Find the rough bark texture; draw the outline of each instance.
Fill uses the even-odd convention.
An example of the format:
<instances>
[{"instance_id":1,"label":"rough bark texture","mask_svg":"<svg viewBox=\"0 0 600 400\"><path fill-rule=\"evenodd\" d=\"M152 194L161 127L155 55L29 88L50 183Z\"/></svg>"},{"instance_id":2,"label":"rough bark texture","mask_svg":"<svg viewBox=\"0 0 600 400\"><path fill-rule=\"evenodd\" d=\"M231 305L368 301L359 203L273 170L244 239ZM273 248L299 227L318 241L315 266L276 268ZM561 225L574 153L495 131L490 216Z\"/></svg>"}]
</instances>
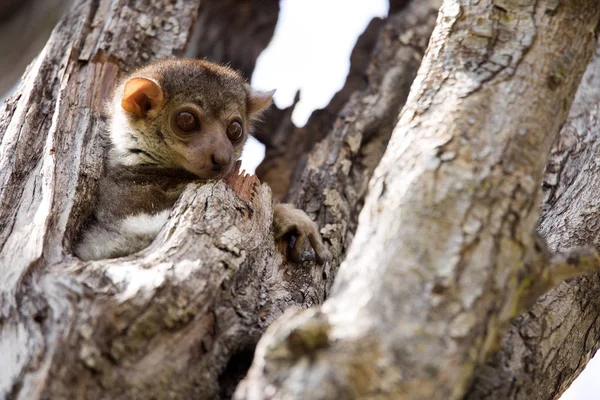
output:
<instances>
[{"instance_id":1,"label":"rough bark texture","mask_svg":"<svg viewBox=\"0 0 600 400\"><path fill-rule=\"evenodd\" d=\"M27 399L58 393L71 383L62 379L63 369L68 367L71 376L84 376L82 368L85 351L77 346L65 351L70 343L66 338L78 331L89 314L87 310L78 308L82 296L94 302L94 284L83 280L75 285L77 275L85 279L87 270L63 276L77 264L69 255L75 232L89 210L91 197L100 171L102 146L101 134L105 127L101 111L121 68L130 68L144 60L182 54L199 3L190 1L152 1L131 5L108 0L104 1L77 1L69 13L58 25L49 42L28 72L17 92L4 106L0 122L0 272L3 277L0 287L0 353L5 367L0 370L0 394ZM78 363L64 364L67 352L69 357L82 357Z\"/></svg>"},{"instance_id":2,"label":"rough bark texture","mask_svg":"<svg viewBox=\"0 0 600 400\"><path fill-rule=\"evenodd\" d=\"M184 398L200 393L212 398L222 390L232 390L239 376L228 370L230 378L219 379L233 353L251 351L263 321L246 330L229 329L243 314L228 297L247 267L256 263L244 253L249 249L264 262L283 261L275 254L270 232L270 199L266 189L260 188L257 207L241 202L220 184L189 193L190 206L182 199L166 244L144 259L144 254L128 261L82 265L69 255L73 238L88 211L99 174L104 133L103 104L122 69L128 69L151 59L182 55L199 6L199 1L156 1L131 4L113 1L79 1L59 26L13 98L4 107L1 123L0 194L0 270L4 278L0 287L0 351L3 367L0 371L0 397L32 399L41 397L68 398L78 393L86 397L174 396ZM246 306L268 303L249 287L242 289L251 299ZM206 300L218 292L226 295L219 304ZM269 318L266 312L247 314L262 321ZM210 204L220 197L216 210L210 211ZM204 224L189 213L209 220Z\"/></svg>"},{"instance_id":3,"label":"rough bark texture","mask_svg":"<svg viewBox=\"0 0 600 400\"><path fill-rule=\"evenodd\" d=\"M469 394L469 399L557 399L571 384L597 350L600 342L600 303L600 274L594 273L564 283L540 299L530 311L520 316L512 323L504 337L501 349L480 372ZM600 250L600 227L598 223L600 204L600 182L600 166L597 161L597 155L600 151L598 136L600 129L600 49L599 47L583 78L568 119L553 147L544 177L544 196L541 220L538 230L546 239L552 251L561 251L591 244Z\"/></svg>"},{"instance_id":4,"label":"rough bark texture","mask_svg":"<svg viewBox=\"0 0 600 400\"><path fill-rule=\"evenodd\" d=\"M522 274L535 259L534 229L538 220L542 173L550 147L567 116L575 91L595 45L595 37L600 11L595 1L576 0L559 2L465 1L446 0L425 59L382 162L376 170L354 240L328 300L319 308L287 316L271 327L258 346L254 364L238 394L244 398L327 398L459 399L465 395L475 371L497 348L501 337L532 277Z\"/></svg>"},{"instance_id":5,"label":"rough bark texture","mask_svg":"<svg viewBox=\"0 0 600 400\"><path fill-rule=\"evenodd\" d=\"M250 363L259 337L287 308L318 306L328 295L339 265L353 237L370 178L387 145L434 24L438 0L394 1L368 64L365 86L357 79L375 36L368 36L355 54L349 91L341 94L327 112L316 115L309 135L297 144L303 155L322 138L295 175L289 173L290 198L315 217L335 259L323 267L308 252L300 266L286 260L287 243L272 242L270 190L249 177L187 188L156 241L141 253L114 261L81 263L70 255L74 239L90 207L100 172L105 128L103 105L121 72L153 59L182 55L186 53L230 62L249 76L259 52L271 36L278 7L276 0L207 2L189 0L78 0L0 114L0 389L1 398L229 398ZM237 398L440 398L460 398L471 381L473 370L492 352L528 278L519 274L530 262L543 158L565 117L584 65L594 46L593 32L600 13L594 0L553 2L482 0L478 2L447 0L426 58L373 185L356 239L331 297L322 308L285 316L272 328L258 348L252 372L237 391ZM557 288L511 326L503 350L513 363L507 373L518 389L495 386L494 391L516 398L559 394L596 348L598 276L591 276ZM574 128L558 144L548 171L558 170L555 182L547 177L549 211L540 227L555 250L596 239L596 200L583 184L595 181L572 173L583 164L594 170L596 110L581 110ZM275 134L264 133L264 141L286 138L291 110L286 110L269 123L283 130ZM586 196L577 212L560 210L582 191ZM554 223L573 227L569 232L554 228ZM301 157L289 153L291 167Z\"/></svg>"},{"instance_id":6,"label":"rough bark texture","mask_svg":"<svg viewBox=\"0 0 600 400\"><path fill-rule=\"evenodd\" d=\"M134 3L114 0L92 2L79 0L56 29L43 52L31 67L16 94L5 104L0 120L0 274L0 352L4 368L0 368L0 397L29 399L82 397L95 398L212 398L229 396L250 363L256 341L267 326L291 306L308 307L323 303L344 248L337 247L336 260L324 267L317 265L309 252L301 266L286 261L286 243L273 243L271 231L271 201L268 189L259 185L254 198L244 202L222 183L188 187L172 213L170 221L150 248L134 256L103 262L82 263L69 255L80 225L89 212L100 172L106 125L102 107L121 72L153 59L184 54L200 1L158 1ZM414 73L433 23L433 7L427 2L425 15L400 20L414 36L398 41L400 27L392 24L381 42L393 45L391 52L382 44L369 74L375 85L354 103L355 108L366 104L385 117L385 123L364 140L336 133L340 150L347 166L355 162L355 171L344 169L344 174L364 174L349 205L359 207L368 177L384 149L380 141L375 152L370 149L370 140L387 141L411 79L401 75ZM331 229L345 224L346 212L327 216L326 238L338 246L351 231ZM354 121L341 116L339 130L361 130L374 117L350 106ZM331 210L344 205L331 187L327 192L319 174L310 176L309 186L329 195ZM328 175L335 177L340 164L321 159ZM390 94L386 82L399 91Z\"/></svg>"},{"instance_id":7,"label":"rough bark texture","mask_svg":"<svg viewBox=\"0 0 600 400\"><path fill-rule=\"evenodd\" d=\"M354 94L340 113L331 132L315 148L309 155L299 178L294 180L289 195L290 199L300 205L323 226L323 235L330 242L336 256L341 261L356 229L357 217L363 205L369 181L385 150L401 109L404 105L429 40L441 2L440 0L413 2L400 12L390 16L383 27L366 75L367 88Z\"/></svg>"}]
</instances>

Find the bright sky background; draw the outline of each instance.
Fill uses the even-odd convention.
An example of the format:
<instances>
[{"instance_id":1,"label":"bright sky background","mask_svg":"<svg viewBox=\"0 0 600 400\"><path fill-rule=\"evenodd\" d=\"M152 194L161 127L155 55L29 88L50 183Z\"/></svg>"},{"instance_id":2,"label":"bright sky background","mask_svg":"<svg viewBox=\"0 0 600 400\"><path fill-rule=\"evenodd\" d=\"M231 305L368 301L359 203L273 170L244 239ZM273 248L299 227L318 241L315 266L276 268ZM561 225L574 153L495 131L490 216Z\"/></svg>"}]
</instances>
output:
<instances>
[{"instance_id":1,"label":"bright sky background","mask_svg":"<svg viewBox=\"0 0 600 400\"><path fill-rule=\"evenodd\" d=\"M598 353L595 357L591 359L584 370L567 390L559 400L596 400L600 399L600 357Z\"/></svg>"},{"instance_id":2,"label":"bright sky background","mask_svg":"<svg viewBox=\"0 0 600 400\"><path fill-rule=\"evenodd\" d=\"M274 103L281 108L291 106L297 90L301 90L301 100L297 105L292 118L296 125L303 126L314 109L325 107L335 93L342 87L349 69L349 56L358 36L362 33L371 19L376 16L383 17L388 13L388 0L282 0L280 14L274 37L268 47L260 56L252 80L252 86L261 90L277 89ZM600 400L600 356L591 360L585 369L560 400ZM264 157L264 146L253 139L247 144L242 157L243 167L251 173Z\"/></svg>"},{"instance_id":3,"label":"bright sky background","mask_svg":"<svg viewBox=\"0 0 600 400\"><path fill-rule=\"evenodd\" d=\"M280 13L274 36L270 44L258 59L256 68L251 81L253 87L260 90L277 89L274 99L276 105L280 108L290 107L298 89L301 97L295 108L292 119L297 126L303 126L313 110L325 107L337 91L343 87L350 65L349 57L357 39L373 17L383 17L387 15L388 7L388 0L282 0ZM252 173L264 157L264 146L252 138L246 144L242 158L242 168Z\"/></svg>"},{"instance_id":4,"label":"bright sky background","mask_svg":"<svg viewBox=\"0 0 600 400\"><path fill-rule=\"evenodd\" d=\"M344 84L349 68L349 57L357 38L364 30L374 16L384 17L388 10L388 0L282 0L279 18L274 37L268 47L258 59L257 66L252 78L252 84L258 89L267 90L276 88L275 103L280 109L292 105L297 90L301 90L301 99L294 111L293 120L296 125L303 126L314 109L325 107L333 96Z\"/></svg>"}]
</instances>

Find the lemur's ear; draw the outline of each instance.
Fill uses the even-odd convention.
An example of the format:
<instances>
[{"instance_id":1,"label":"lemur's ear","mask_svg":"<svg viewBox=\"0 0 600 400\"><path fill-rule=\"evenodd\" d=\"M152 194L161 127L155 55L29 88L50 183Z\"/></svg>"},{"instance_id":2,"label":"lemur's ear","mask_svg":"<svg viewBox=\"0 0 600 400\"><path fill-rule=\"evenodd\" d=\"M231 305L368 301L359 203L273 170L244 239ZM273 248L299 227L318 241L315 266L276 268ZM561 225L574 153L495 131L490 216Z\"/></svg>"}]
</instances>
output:
<instances>
[{"instance_id":1,"label":"lemur's ear","mask_svg":"<svg viewBox=\"0 0 600 400\"><path fill-rule=\"evenodd\" d=\"M163 91L157 83L149 79L137 77L127 81L124 88L124 92L121 103L122 108L140 118L145 118L150 110L154 109L161 105L164 99Z\"/></svg>"},{"instance_id":2,"label":"lemur's ear","mask_svg":"<svg viewBox=\"0 0 600 400\"><path fill-rule=\"evenodd\" d=\"M250 96L249 101L249 115L251 118L257 116L261 113L267 108L271 105L273 96L277 90L266 91L266 92L253 90Z\"/></svg>"}]
</instances>

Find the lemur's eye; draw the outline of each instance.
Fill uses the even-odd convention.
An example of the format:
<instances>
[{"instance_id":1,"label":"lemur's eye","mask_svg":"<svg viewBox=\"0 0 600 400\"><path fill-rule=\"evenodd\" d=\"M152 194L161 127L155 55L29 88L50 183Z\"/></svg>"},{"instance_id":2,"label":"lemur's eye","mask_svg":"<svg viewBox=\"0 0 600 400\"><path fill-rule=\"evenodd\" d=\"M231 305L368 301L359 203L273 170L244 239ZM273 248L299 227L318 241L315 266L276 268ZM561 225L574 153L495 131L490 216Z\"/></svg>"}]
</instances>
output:
<instances>
[{"instance_id":1,"label":"lemur's eye","mask_svg":"<svg viewBox=\"0 0 600 400\"><path fill-rule=\"evenodd\" d=\"M243 134L243 128L240 122L238 121L235 121L231 122L227 129L227 134L230 141L234 142L238 141L242 138Z\"/></svg>"},{"instance_id":2,"label":"lemur's eye","mask_svg":"<svg viewBox=\"0 0 600 400\"><path fill-rule=\"evenodd\" d=\"M183 112L178 113L175 120L176 125L182 132L186 133L190 133L197 130L199 126L199 122L196 116L190 112L186 111L181 111Z\"/></svg>"}]
</instances>

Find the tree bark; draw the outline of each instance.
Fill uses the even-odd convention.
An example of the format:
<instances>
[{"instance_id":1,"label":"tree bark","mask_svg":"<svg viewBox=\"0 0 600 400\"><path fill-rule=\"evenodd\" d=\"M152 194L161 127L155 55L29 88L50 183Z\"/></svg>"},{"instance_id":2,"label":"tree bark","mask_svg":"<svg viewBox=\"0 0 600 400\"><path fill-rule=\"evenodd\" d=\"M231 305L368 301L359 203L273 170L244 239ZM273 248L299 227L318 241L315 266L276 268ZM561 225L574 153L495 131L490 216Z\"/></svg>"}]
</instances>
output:
<instances>
[{"instance_id":1,"label":"tree bark","mask_svg":"<svg viewBox=\"0 0 600 400\"><path fill-rule=\"evenodd\" d=\"M412 3L401 11L389 17L382 29L366 74L366 81L370 84L364 90L354 93L339 115L327 137L316 145L304 164L297 168L303 172L292 184L287 198L301 206L323 226L323 235L330 243L334 253L340 261L345 254L355 232L359 213L362 208L370 179L385 150L401 110L405 103L433 29L441 0L427 0Z\"/></svg>"},{"instance_id":2,"label":"tree bark","mask_svg":"<svg viewBox=\"0 0 600 400\"><path fill-rule=\"evenodd\" d=\"M0 123L0 271L3 277L0 287L0 351L4 366L0 371L0 396L25 399L51 396L70 384L63 376L79 376L82 363L62 364L61 354L72 344L66 338L74 338L91 310L79 309L78 302L87 295L94 302L94 284L85 280L75 285L77 275L84 277L90 270L76 271L78 263L69 255L75 233L92 206L91 198L101 169L102 133L106 129L101 110L121 69L129 69L143 60L182 54L199 4L191 1L137 3L135 6L111 1L82 1L77 2L56 28L49 42L28 71L16 94L4 105ZM69 349L70 357L78 357L86 352L76 346Z\"/></svg>"},{"instance_id":3,"label":"tree bark","mask_svg":"<svg viewBox=\"0 0 600 400\"><path fill-rule=\"evenodd\" d=\"M191 34L199 45L186 53L228 59L248 74L272 30L277 2L226 2L238 11L215 22L227 10L211 3L188 0L139 2L78 0L59 26L0 116L0 308L0 398L229 398L250 364L256 343L266 328L287 309L320 305L328 297L337 269L352 241L352 249L331 297L322 308L285 316L271 329L259 346L252 371L237 391L238 398L352 398L357 397L458 398L466 391L474 370L491 350L519 300L515 294L525 278L518 273L530 264L539 193L536 186L548 147L566 116L572 96L591 50L599 12L590 0L543 3L481 0L476 4L448 0L401 121L397 120L435 21L438 0L395 1L370 60L365 89L354 92L333 123L333 128L308 156L303 173L290 180L291 200L314 216L335 259L321 267L309 252L298 266L286 259L287 243L273 243L271 228L272 209L270 190L250 176L186 188L166 225L149 249L122 259L84 263L71 256L73 242L91 206L101 168L106 125L103 105L121 73L149 60L185 54ZM370 178L397 123L390 147L376 175L356 239L352 240ZM251 22L256 24L234 37L235 27ZM256 32L256 42L242 39ZM310 138L302 152L313 147Z\"/></svg>"},{"instance_id":4,"label":"tree bark","mask_svg":"<svg viewBox=\"0 0 600 400\"><path fill-rule=\"evenodd\" d=\"M501 349L478 374L467 398L474 399L557 399L571 384L597 350L600 342L600 325L597 300L600 296L600 275L596 272L564 283L541 298L530 310L513 321L504 336ZM542 203L542 214L538 230L546 239L551 250L562 251L581 246L592 245L600 250L600 227L597 223L599 216L597 211L600 207L598 178L600 169L596 159L600 150L598 141L600 106L600 47L597 47L595 55L588 67L580 85L567 122L563 128L553 147L544 176L544 199Z\"/></svg>"},{"instance_id":5,"label":"tree bark","mask_svg":"<svg viewBox=\"0 0 600 400\"><path fill-rule=\"evenodd\" d=\"M111 0L91 2L79 0L61 23L13 97L6 103L0 122L1 141L0 154L0 270L5 278L0 285L0 353L7 368L0 369L0 396L23 399L84 397L117 398L145 397L204 398L228 397L248 366L257 340L268 325L290 307L307 307L322 303L344 251L338 248L335 261L321 268L308 253L300 266L286 260L286 243L273 243L271 228L271 202L268 188L255 185L255 195L242 199L221 183L188 188L173 211L169 222L152 246L139 254L116 260L82 263L71 255L72 244L90 208L100 174L106 126L102 108L121 72L149 60L183 54L200 2L180 1L168 4L157 1L132 6ZM378 98L388 119L399 112L411 79L401 75L414 73L433 23L433 7L428 3L427 13L413 21L414 37L394 43L399 33L391 30L383 40L394 44L391 54L384 47L376 61L382 64L369 73L375 83L368 96L355 102L355 108ZM327 239L343 244L350 230L328 231ZM346 128L361 127L369 116L356 111L356 120L342 122ZM371 136L389 137L393 122L380 129ZM341 224L346 213L326 217L333 227ZM353 157L362 153L362 143L352 143ZM384 82L405 91L390 95ZM371 172L378 160L371 155L368 163ZM350 204L357 208L362 197L355 195ZM333 177L337 165L323 165ZM325 187L310 180L309 184L325 193ZM253 186L250 178L243 178L241 187ZM369 179L365 170L361 185Z\"/></svg>"},{"instance_id":6,"label":"tree bark","mask_svg":"<svg viewBox=\"0 0 600 400\"><path fill-rule=\"evenodd\" d=\"M594 1L537 2L485 1L475 2L446 0L425 59L381 164L376 170L355 237L328 300L317 309L293 313L274 324L258 344L256 357L245 382L238 392L239 398L257 399L308 398L317 399L342 398L457 399L465 395L479 366L497 349L501 335L517 309L532 276L525 274L538 260L533 231L538 219L542 173L550 147L567 116L574 93L594 48L600 10Z\"/></svg>"}]
</instances>

